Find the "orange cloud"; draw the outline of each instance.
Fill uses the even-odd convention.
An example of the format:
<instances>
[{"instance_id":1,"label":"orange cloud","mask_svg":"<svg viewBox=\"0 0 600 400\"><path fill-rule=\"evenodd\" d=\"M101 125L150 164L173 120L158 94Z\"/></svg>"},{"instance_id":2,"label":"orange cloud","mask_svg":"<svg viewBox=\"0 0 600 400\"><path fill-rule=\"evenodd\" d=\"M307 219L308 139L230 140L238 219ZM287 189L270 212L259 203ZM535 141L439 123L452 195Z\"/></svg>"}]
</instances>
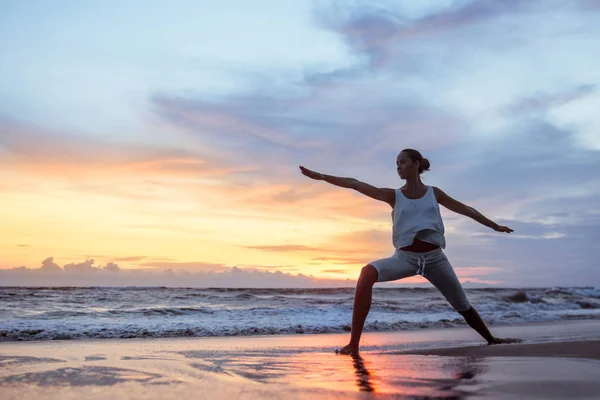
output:
<instances>
[{"instance_id":1,"label":"orange cloud","mask_svg":"<svg viewBox=\"0 0 600 400\"><path fill-rule=\"evenodd\" d=\"M343 274L346 275L349 271L346 269L325 269L327 270L322 270L322 272L327 273L339 274Z\"/></svg>"}]
</instances>

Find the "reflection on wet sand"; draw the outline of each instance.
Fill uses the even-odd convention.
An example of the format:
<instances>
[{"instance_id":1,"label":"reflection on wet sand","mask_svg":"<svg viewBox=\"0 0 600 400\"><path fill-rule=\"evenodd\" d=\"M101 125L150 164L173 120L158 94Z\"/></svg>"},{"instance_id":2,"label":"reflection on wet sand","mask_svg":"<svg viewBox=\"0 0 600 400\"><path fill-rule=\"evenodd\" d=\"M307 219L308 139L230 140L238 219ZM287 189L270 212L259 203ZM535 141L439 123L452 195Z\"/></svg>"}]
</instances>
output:
<instances>
[{"instance_id":1,"label":"reflection on wet sand","mask_svg":"<svg viewBox=\"0 0 600 400\"><path fill-rule=\"evenodd\" d=\"M360 391L375 392L375 387L370 381L370 374L367 368L365 367L363 358L358 354L352 354L353 364L355 371L356 381Z\"/></svg>"},{"instance_id":2,"label":"reflection on wet sand","mask_svg":"<svg viewBox=\"0 0 600 400\"><path fill-rule=\"evenodd\" d=\"M193 359L191 366L204 371L241 377L264 384L281 384L302 387L316 387L336 391L382 393L407 396L426 396L438 398L462 398L481 391L482 385L478 380L489 368L485 359L468 357L394 356L378 353L365 353L349 355L338 355L320 352L290 352L286 354L270 353L259 351L231 352L186 352L184 357Z\"/></svg>"},{"instance_id":3,"label":"reflection on wet sand","mask_svg":"<svg viewBox=\"0 0 600 400\"><path fill-rule=\"evenodd\" d=\"M372 361L365 361L362 355L354 353L350 357L354 370L355 381L359 391L370 392L381 392L412 396L417 395L433 396L437 398L451 398L460 399L477 392L480 388L476 377L489 369L485 364L485 360L471 357L460 357L442 360L433 370L430 363L424 363L416 358L392 359L375 355L368 356Z\"/></svg>"}]
</instances>

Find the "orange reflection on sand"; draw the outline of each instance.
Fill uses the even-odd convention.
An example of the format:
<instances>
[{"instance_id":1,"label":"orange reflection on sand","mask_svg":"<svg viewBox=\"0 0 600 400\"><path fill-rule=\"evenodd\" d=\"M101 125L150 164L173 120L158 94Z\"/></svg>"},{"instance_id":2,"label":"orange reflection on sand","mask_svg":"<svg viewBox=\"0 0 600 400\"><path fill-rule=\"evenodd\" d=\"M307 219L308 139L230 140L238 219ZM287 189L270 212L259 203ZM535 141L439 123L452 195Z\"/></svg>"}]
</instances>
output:
<instances>
[{"instance_id":1,"label":"orange reflection on sand","mask_svg":"<svg viewBox=\"0 0 600 400\"><path fill-rule=\"evenodd\" d=\"M353 354L351 357L353 361L353 365L355 372L356 379L356 383L360 391L375 392L375 382L376 378L372 377L371 373L365 364L364 360L361 356L357 354Z\"/></svg>"},{"instance_id":2,"label":"orange reflection on sand","mask_svg":"<svg viewBox=\"0 0 600 400\"><path fill-rule=\"evenodd\" d=\"M409 363L405 368L392 361L397 358L384 357L353 355L338 355L331 353L300 353L281 359L257 360L240 362L239 358L236 363L238 368L243 364L250 369L246 371L239 370L235 371L243 376L250 377L248 374L251 370L255 372L258 363L260 364L261 378L271 383L291 384L295 386L312 387L334 391L389 393L402 394L415 392L414 388L399 385L393 380L385 379L385 376L390 374L401 377L403 381L417 380L421 377L419 371L410 368L414 367Z\"/></svg>"},{"instance_id":3,"label":"orange reflection on sand","mask_svg":"<svg viewBox=\"0 0 600 400\"><path fill-rule=\"evenodd\" d=\"M347 365L345 368L352 366L354 376L355 390L370 392L385 393L406 396L453 398L462 398L464 394L478 389L476 377L487 369L480 364L480 360L471 358L449 359L434 359L430 357L392 356L381 354L368 354L366 355L339 356L346 360ZM329 386L335 389L335 384ZM348 390L354 390L349 385ZM338 391L341 386L337 386Z\"/></svg>"},{"instance_id":4,"label":"orange reflection on sand","mask_svg":"<svg viewBox=\"0 0 600 400\"><path fill-rule=\"evenodd\" d=\"M355 378L355 383L358 390L368 392L391 393L402 395L409 394L406 388L390 382L385 376L392 372L393 375L404 378L408 377L413 378L418 378L420 372L414 369L412 365L405 367L400 366L389 358L383 357L373 357L357 355L347 356L348 365L352 365Z\"/></svg>"},{"instance_id":5,"label":"orange reflection on sand","mask_svg":"<svg viewBox=\"0 0 600 400\"><path fill-rule=\"evenodd\" d=\"M484 369L478 360L470 358L444 359L421 356L363 352L355 355L346 355L334 354L328 346L334 343L321 343L330 350L313 352L292 352L285 355L259 355L243 362L245 371L237 370L241 375L248 377L260 370L260 380L266 383L290 384L294 386L310 387L339 392L364 392L405 396L434 396L442 398L460 398L471 390L477 390L477 377ZM376 337L370 337L365 344L368 348L385 348L385 337L378 341ZM306 346L305 338L287 338L298 343L287 343L293 348ZM340 341L338 337L331 338Z\"/></svg>"}]
</instances>

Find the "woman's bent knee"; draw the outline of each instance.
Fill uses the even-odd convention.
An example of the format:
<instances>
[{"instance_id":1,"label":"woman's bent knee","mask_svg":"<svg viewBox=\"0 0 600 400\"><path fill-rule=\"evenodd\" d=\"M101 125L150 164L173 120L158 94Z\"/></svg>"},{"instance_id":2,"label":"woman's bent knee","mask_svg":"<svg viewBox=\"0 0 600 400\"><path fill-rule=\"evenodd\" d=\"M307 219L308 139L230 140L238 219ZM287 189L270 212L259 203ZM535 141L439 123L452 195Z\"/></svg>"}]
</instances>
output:
<instances>
[{"instance_id":1,"label":"woman's bent knee","mask_svg":"<svg viewBox=\"0 0 600 400\"><path fill-rule=\"evenodd\" d=\"M378 276L378 272L376 268L372 265L368 264L362 268L359 280L362 281L366 282L373 283L377 282Z\"/></svg>"}]
</instances>

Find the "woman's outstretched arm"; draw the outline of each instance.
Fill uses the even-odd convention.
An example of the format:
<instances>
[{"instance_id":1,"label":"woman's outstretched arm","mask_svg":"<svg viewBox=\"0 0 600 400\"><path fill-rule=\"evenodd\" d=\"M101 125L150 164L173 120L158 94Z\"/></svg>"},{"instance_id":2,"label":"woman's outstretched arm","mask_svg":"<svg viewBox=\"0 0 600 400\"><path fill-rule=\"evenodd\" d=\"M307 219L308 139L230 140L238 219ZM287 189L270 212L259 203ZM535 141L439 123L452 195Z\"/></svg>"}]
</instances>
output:
<instances>
[{"instance_id":1,"label":"woman's outstretched arm","mask_svg":"<svg viewBox=\"0 0 600 400\"><path fill-rule=\"evenodd\" d=\"M341 177L333 176L320 173L310 170L300 165L300 168L302 174L312 179L318 180L322 180L326 182L340 187L353 189L365 195L374 199L386 202L393 208L395 203L395 193L393 189L385 188L379 188L353 178Z\"/></svg>"},{"instance_id":2,"label":"woman's outstretched arm","mask_svg":"<svg viewBox=\"0 0 600 400\"><path fill-rule=\"evenodd\" d=\"M438 203L450 210L469 217L482 224L499 232L505 232L509 233L514 231L506 226L501 226L489 219L472 207L466 205L457 200L454 199L437 187L433 187Z\"/></svg>"}]
</instances>

